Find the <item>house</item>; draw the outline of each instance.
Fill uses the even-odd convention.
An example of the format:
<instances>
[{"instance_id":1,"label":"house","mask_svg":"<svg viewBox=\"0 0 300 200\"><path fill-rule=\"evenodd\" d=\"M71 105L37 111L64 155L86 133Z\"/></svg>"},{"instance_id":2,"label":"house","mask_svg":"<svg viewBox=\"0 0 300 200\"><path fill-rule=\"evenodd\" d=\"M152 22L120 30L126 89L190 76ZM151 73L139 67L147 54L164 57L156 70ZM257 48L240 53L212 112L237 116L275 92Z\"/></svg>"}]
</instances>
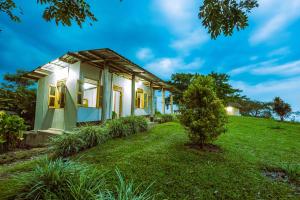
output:
<instances>
[{"instance_id":1,"label":"house","mask_svg":"<svg viewBox=\"0 0 300 200\"><path fill-rule=\"evenodd\" d=\"M105 49L88 50L76 52L69 52L62 56L40 67L25 75L26 78L36 80L38 84L37 91L37 97L34 131L49 130L67 131L72 129L81 123L106 121L104 120L132 115L153 116L155 111L155 91L160 90L162 94L162 112L165 112L164 98L166 89L171 92L174 88L156 76L112 50L105 47Z\"/></svg>"},{"instance_id":2,"label":"house","mask_svg":"<svg viewBox=\"0 0 300 200\"><path fill-rule=\"evenodd\" d=\"M242 115L240 113L240 106L241 108L240 104L236 103L228 103L226 107L226 113L231 116L238 116Z\"/></svg>"}]
</instances>

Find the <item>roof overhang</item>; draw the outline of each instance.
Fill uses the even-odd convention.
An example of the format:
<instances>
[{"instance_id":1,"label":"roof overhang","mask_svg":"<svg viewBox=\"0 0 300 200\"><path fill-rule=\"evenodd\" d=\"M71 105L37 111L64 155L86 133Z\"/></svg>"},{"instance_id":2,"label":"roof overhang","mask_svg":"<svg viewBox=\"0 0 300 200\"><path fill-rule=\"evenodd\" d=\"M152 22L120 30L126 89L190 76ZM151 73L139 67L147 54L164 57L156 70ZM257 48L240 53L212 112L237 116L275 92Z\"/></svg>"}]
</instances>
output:
<instances>
[{"instance_id":1,"label":"roof overhang","mask_svg":"<svg viewBox=\"0 0 300 200\"><path fill-rule=\"evenodd\" d=\"M74 52L69 52L55 60L50 62L45 65L39 67L31 72L24 75L26 77L35 80L37 80L46 76L53 72L57 68L63 68L68 66L68 64L73 64L79 61L99 68L103 69L104 65L108 65L111 72L116 73L130 79L135 75L136 79L143 81L147 84L151 84L153 88L158 89L163 88L170 91L176 90L173 86L167 83L155 75L139 66L123 56L108 48L100 49L89 50Z\"/></svg>"}]
</instances>

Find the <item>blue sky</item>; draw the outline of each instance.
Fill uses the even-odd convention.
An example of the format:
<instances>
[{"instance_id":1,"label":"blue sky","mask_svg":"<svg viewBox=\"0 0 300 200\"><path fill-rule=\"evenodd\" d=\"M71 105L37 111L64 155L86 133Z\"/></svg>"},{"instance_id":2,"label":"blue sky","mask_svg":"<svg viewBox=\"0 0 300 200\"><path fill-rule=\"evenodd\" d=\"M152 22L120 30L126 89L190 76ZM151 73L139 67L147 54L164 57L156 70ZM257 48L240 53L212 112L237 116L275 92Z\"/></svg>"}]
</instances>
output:
<instances>
[{"instance_id":1,"label":"blue sky","mask_svg":"<svg viewBox=\"0 0 300 200\"><path fill-rule=\"evenodd\" d=\"M216 40L211 40L197 17L198 9L202 2L201 0L143 0L135 1L125 0L121 3L117 0L106 0L89 1L92 9L99 21L90 26L86 23L81 30L75 24L71 27L57 26L53 23L45 22L42 18L42 7L36 5L36 1L25 1L17 0L18 4L23 9L22 23L14 23L1 13L0 18L0 45L0 73L13 72L19 68L31 70L38 66L46 63L62 55L68 51L73 51L108 47L118 52L162 78L166 80L175 72L196 72L206 74L213 71L231 74L231 84L243 90L245 95L257 100L270 101L275 96L280 96L292 105L294 110L300 110L300 0L287 0L283 4L281 0L259 0L260 7L254 10L250 17L249 26L246 30L237 32L231 37L220 37Z\"/></svg>"}]
</instances>

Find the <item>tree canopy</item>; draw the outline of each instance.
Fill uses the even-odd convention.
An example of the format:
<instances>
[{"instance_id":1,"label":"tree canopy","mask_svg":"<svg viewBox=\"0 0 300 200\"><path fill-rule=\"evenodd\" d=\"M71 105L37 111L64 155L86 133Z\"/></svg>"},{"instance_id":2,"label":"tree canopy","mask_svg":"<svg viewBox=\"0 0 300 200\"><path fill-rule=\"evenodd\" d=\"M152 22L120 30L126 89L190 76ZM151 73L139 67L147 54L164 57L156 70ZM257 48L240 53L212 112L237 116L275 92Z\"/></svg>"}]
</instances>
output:
<instances>
[{"instance_id":1,"label":"tree canopy","mask_svg":"<svg viewBox=\"0 0 300 200\"><path fill-rule=\"evenodd\" d=\"M228 104L230 102L236 102L237 100L245 98L245 97L240 94L243 90L236 89L229 83L230 77L229 75L223 73L219 73L211 72L211 73L206 76L208 76L212 78L214 85L214 89L217 96L224 104ZM171 81L169 81L169 83L175 86L178 90L177 90L173 92L174 98L174 103L179 104L180 104L183 98L183 94L185 90L187 90L188 87L192 81L194 79L199 76L203 76L205 75L186 73L176 73L171 75ZM169 101L167 97L166 102L167 105Z\"/></svg>"},{"instance_id":2,"label":"tree canopy","mask_svg":"<svg viewBox=\"0 0 300 200\"><path fill-rule=\"evenodd\" d=\"M219 35L223 34L226 36L231 36L235 29L238 31L247 27L248 25L248 15L254 7L258 7L257 0L204 0L203 5L200 6L198 16L201 21L202 19L202 24L208 31L212 39L216 39ZM37 0L37 4L45 6L43 13L43 18L47 21L54 20L57 25L60 24L68 26L71 26L74 20L81 28L81 25L88 20L93 21L97 21L97 19L91 10L89 5L86 0ZM19 8L19 14L22 14L22 10L17 6L14 0L0 0L0 12L6 13L10 18L12 20L17 22L21 21L20 17L14 11Z\"/></svg>"},{"instance_id":3,"label":"tree canopy","mask_svg":"<svg viewBox=\"0 0 300 200\"><path fill-rule=\"evenodd\" d=\"M34 121L35 109L36 93L35 88L35 84L33 81L26 79L22 77L26 71L22 70L18 70L13 74L6 74L3 76L4 82L0 84L0 110L9 111L17 114L26 120L26 124L33 128Z\"/></svg>"},{"instance_id":4,"label":"tree canopy","mask_svg":"<svg viewBox=\"0 0 300 200\"><path fill-rule=\"evenodd\" d=\"M291 106L287 103L283 101L280 97L275 97L273 101L273 111L279 116L281 121L284 121L284 118L288 117L292 111Z\"/></svg>"}]
</instances>

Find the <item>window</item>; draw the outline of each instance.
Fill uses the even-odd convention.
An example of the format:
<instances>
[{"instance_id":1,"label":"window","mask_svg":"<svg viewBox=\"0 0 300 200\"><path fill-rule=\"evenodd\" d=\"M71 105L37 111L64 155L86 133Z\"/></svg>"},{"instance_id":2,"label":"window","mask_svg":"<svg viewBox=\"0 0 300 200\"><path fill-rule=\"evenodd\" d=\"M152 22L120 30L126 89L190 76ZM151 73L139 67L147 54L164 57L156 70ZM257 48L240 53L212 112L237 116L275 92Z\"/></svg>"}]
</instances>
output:
<instances>
[{"instance_id":1,"label":"window","mask_svg":"<svg viewBox=\"0 0 300 200\"><path fill-rule=\"evenodd\" d=\"M49 87L49 91L48 106L50 108L55 108L56 92L56 87L54 85L50 85Z\"/></svg>"},{"instance_id":2,"label":"window","mask_svg":"<svg viewBox=\"0 0 300 200\"><path fill-rule=\"evenodd\" d=\"M95 108L99 106L99 97L97 96L101 95L98 93L99 88L98 83L99 82L91 79L84 78L84 80L83 81L79 81L78 86L77 103L85 107L90 107Z\"/></svg>"},{"instance_id":3,"label":"window","mask_svg":"<svg viewBox=\"0 0 300 200\"><path fill-rule=\"evenodd\" d=\"M58 108L64 108L65 104L66 88L65 81L58 81L57 84L57 98L55 107Z\"/></svg>"},{"instance_id":4,"label":"window","mask_svg":"<svg viewBox=\"0 0 300 200\"><path fill-rule=\"evenodd\" d=\"M144 93L142 89L138 88L136 92L136 108L144 108Z\"/></svg>"}]
</instances>

